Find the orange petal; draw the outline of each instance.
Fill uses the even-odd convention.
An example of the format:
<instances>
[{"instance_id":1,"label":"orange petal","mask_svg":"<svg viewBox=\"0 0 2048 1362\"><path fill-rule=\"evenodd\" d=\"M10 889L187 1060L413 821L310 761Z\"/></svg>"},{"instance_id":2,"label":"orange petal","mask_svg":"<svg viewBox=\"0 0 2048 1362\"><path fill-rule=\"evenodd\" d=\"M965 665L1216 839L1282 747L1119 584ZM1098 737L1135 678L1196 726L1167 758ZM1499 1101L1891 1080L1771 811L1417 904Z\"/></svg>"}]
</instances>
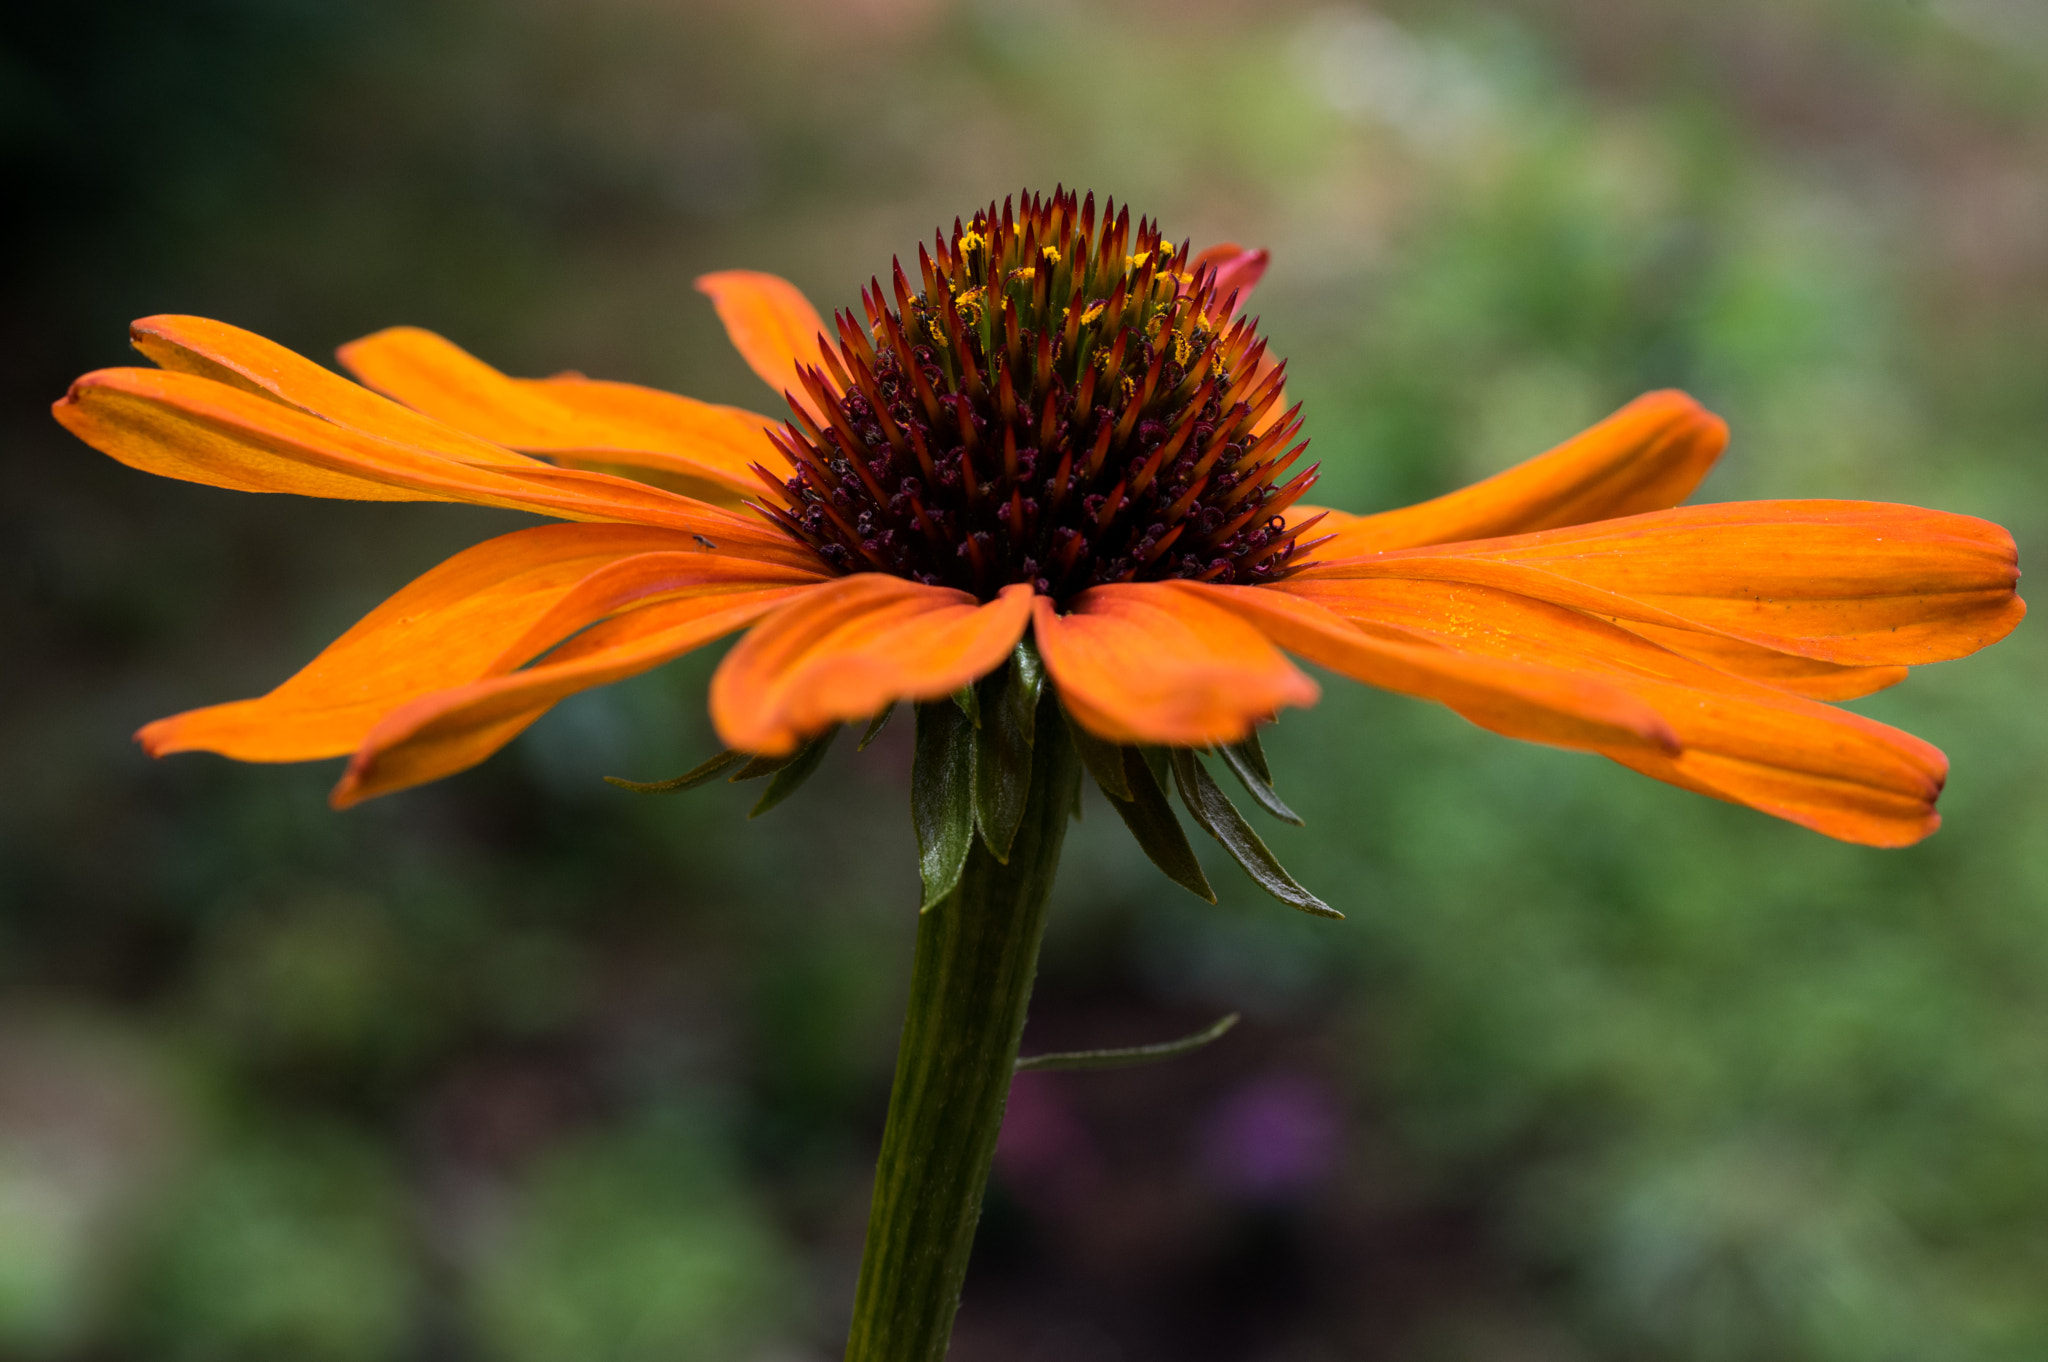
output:
<instances>
[{"instance_id":1,"label":"orange petal","mask_svg":"<svg viewBox=\"0 0 2048 1362\"><path fill-rule=\"evenodd\" d=\"M1727 425L1681 391L1660 391L1639 397L1600 423L1551 450L1502 473L1431 501L1365 517L1336 512L1316 530L1337 536L1315 555L1326 560L1396 549L1516 534L1669 508L1683 500L1713 466L1727 441ZM1297 506L1289 519L1300 520L1317 509Z\"/></svg>"},{"instance_id":2,"label":"orange petal","mask_svg":"<svg viewBox=\"0 0 2048 1362\"><path fill-rule=\"evenodd\" d=\"M1844 666L1776 651L1723 636L1635 621L1616 621L1631 631L1666 648L1725 672L1816 700L1837 701L1858 698L1900 683L1910 674L1906 666Z\"/></svg>"},{"instance_id":3,"label":"orange petal","mask_svg":"<svg viewBox=\"0 0 2048 1362\"><path fill-rule=\"evenodd\" d=\"M1208 265L1217 269L1214 296L1218 304L1235 298L1228 315L1233 318L1248 304L1254 290L1268 267L1270 255L1266 249L1249 250L1228 242L1211 246L1193 257L1188 263L1188 272L1193 273Z\"/></svg>"},{"instance_id":4,"label":"orange petal","mask_svg":"<svg viewBox=\"0 0 2048 1362\"><path fill-rule=\"evenodd\" d=\"M336 423L379 434L463 462L526 468L536 462L501 445L407 409L259 335L209 318L161 314L131 323L131 343L164 370L212 379L266 397Z\"/></svg>"},{"instance_id":5,"label":"orange petal","mask_svg":"<svg viewBox=\"0 0 2048 1362\"><path fill-rule=\"evenodd\" d=\"M647 526L544 525L489 540L446 561L389 598L295 675L264 697L195 710L151 723L136 735L152 756L203 749L247 761L297 761L344 754L355 749L382 715L409 699L514 668L570 634L632 601L694 582L725 583L730 590L811 580L795 570L706 554L688 534Z\"/></svg>"},{"instance_id":6,"label":"orange petal","mask_svg":"<svg viewBox=\"0 0 2048 1362\"><path fill-rule=\"evenodd\" d=\"M538 666L421 696L387 713L368 733L330 798L338 808L446 776L484 760L569 694L639 674L745 626L796 596L821 589L807 585L721 593L663 602L607 620L575 637Z\"/></svg>"},{"instance_id":7,"label":"orange petal","mask_svg":"<svg viewBox=\"0 0 2048 1362\"><path fill-rule=\"evenodd\" d=\"M1200 594L1165 583L1130 583L1095 587L1076 596L1066 615L1057 614L1049 599L1037 601L1034 632L1037 646L1068 710L1090 731L1112 742L1196 746L1241 740L1283 706L1309 706L1320 696L1317 685L1291 665L1257 630Z\"/></svg>"},{"instance_id":8,"label":"orange petal","mask_svg":"<svg viewBox=\"0 0 2048 1362\"><path fill-rule=\"evenodd\" d=\"M1683 508L1520 536L1341 560L1306 568L1300 580L1404 578L1490 585L1613 618L1718 635L1779 652L1851 667L1912 665L1964 656L2007 635L2026 611L2016 594L2016 549L2007 531L1976 518L1890 504L1816 500L1734 503Z\"/></svg>"},{"instance_id":9,"label":"orange petal","mask_svg":"<svg viewBox=\"0 0 2048 1362\"><path fill-rule=\"evenodd\" d=\"M696 288L710 297L734 347L761 378L777 393L809 410L809 403L797 372L798 364L816 365L820 360L819 344L827 329L818 312L795 285L777 276L756 271L734 270L705 274L696 280Z\"/></svg>"},{"instance_id":10,"label":"orange petal","mask_svg":"<svg viewBox=\"0 0 2048 1362\"><path fill-rule=\"evenodd\" d=\"M982 605L966 592L924 585L877 572L843 577L818 588L765 621L728 654L709 689L712 718L721 738L733 749L773 756L784 754L833 723L870 717L893 701L940 699L997 668L1015 647L1031 617L1032 588L1018 583L1004 588L997 600Z\"/></svg>"},{"instance_id":11,"label":"orange petal","mask_svg":"<svg viewBox=\"0 0 2048 1362\"><path fill-rule=\"evenodd\" d=\"M1905 845L1923 838L1939 824L1933 808L1947 771L1941 752L1906 733L1761 683L1744 680L1659 646L1622 627L1561 607L1482 586L1394 580L1282 583L1279 590L1317 602L1369 631L1395 630L1466 654L1588 674L1624 689L1655 709L1671 725L1683 749L1673 754L1621 748L1607 754L1636 769L1679 785L1763 810L1843 840L1881 846Z\"/></svg>"},{"instance_id":12,"label":"orange petal","mask_svg":"<svg viewBox=\"0 0 2048 1362\"><path fill-rule=\"evenodd\" d=\"M344 365L369 387L453 427L499 445L539 454L572 466L608 465L655 470L685 480L676 488L730 505L760 489L750 465L758 462L780 472L787 462L763 434L771 424L766 417L636 385L568 377L526 381L509 377L430 331L396 326L342 346L338 353Z\"/></svg>"},{"instance_id":13,"label":"orange petal","mask_svg":"<svg viewBox=\"0 0 2048 1362\"><path fill-rule=\"evenodd\" d=\"M1199 594L1243 618L1276 644L1315 663L1380 688L1438 701L1476 724L1507 736L1564 746L1601 749L1635 747L1676 750L1677 736L1655 709L1607 680L1568 670L1471 655L1391 632L1373 635L1301 595L1270 588L1162 582L1161 587Z\"/></svg>"},{"instance_id":14,"label":"orange petal","mask_svg":"<svg viewBox=\"0 0 2048 1362\"><path fill-rule=\"evenodd\" d=\"M159 475L246 491L288 493L355 500L450 501L506 507L574 520L642 523L702 534L722 552L815 569L815 556L767 525L628 479L528 461L517 466L491 466L454 459L428 446L337 423L225 383L184 373L139 369L110 369L83 376L53 410L58 420L87 443L128 465Z\"/></svg>"}]
</instances>

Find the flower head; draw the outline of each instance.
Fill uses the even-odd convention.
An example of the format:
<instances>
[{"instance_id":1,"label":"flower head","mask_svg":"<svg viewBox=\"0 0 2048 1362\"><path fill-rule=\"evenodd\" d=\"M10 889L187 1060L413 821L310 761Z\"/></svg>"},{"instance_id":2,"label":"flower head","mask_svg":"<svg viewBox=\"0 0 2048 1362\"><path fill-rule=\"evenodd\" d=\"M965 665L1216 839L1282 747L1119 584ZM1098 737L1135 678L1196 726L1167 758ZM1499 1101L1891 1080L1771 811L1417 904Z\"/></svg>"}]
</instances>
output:
<instances>
[{"instance_id":1,"label":"flower head","mask_svg":"<svg viewBox=\"0 0 2048 1362\"><path fill-rule=\"evenodd\" d=\"M765 513L842 572L879 571L992 599L1004 585L1023 584L1061 604L1092 585L1173 579L1256 584L1284 579L1299 555L1304 526L1282 516L1315 479L1313 468L1281 481L1302 450L1298 409L1281 414L1285 366L1268 362L1254 320L1233 316L1239 291L1222 292L1222 268L1241 254L1230 248L1196 257L1163 241L1157 226L1110 206L1098 231L1094 199L1058 194L986 211L918 253L921 289L896 265L888 295L878 279L861 292L865 320L836 315L837 348L822 349L823 367L803 365L796 421L772 439L794 470L785 478L764 471L773 499Z\"/></svg>"},{"instance_id":2,"label":"flower head","mask_svg":"<svg viewBox=\"0 0 2048 1362\"><path fill-rule=\"evenodd\" d=\"M1683 393L1651 393L1551 452L1435 502L1361 517L1304 507L1299 415L1242 306L1266 265L1264 252L1170 246L1153 225L1060 193L987 209L920 251L915 281L899 266L828 329L800 292L774 276L733 271L700 280L741 353L790 403L786 421L618 382L510 379L429 332L393 328L341 349L360 386L252 334L206 319L161 316L135 323L134 342L160 369L105 369L77 380L55 413L79 437L132 467L239 490L358 499L461 501L520 509L570 522L515 531L463 552L400 591L269 695L158 720L139 734L152 754L200 748L259 762L351 756L334 801L340 806L465 769L501 747L567 694L632 675L743 629L711 685L713 723L733 750L781 760L841 723L951 694L1000 668L1027 634L1082 737L1104 747L1167 749L1191 812L1208 798L1189 750L1213 748L1255 774L1254 728L1319 693L1285 652L1366 683L1434 700L1499 733L1598 752L1654 777L1853 841L1902 846L1933 831L1946 762L1929 744L1829 704L1897 683L1910 665L1963 656L2007 634L2023 615L2011 536L1981 519L1849 500L1679 506L1720 454L1725 426ZM1147 762L1119 759L1096 773L1125 802L1142 797Z\"/></svg>"}]
</instances>

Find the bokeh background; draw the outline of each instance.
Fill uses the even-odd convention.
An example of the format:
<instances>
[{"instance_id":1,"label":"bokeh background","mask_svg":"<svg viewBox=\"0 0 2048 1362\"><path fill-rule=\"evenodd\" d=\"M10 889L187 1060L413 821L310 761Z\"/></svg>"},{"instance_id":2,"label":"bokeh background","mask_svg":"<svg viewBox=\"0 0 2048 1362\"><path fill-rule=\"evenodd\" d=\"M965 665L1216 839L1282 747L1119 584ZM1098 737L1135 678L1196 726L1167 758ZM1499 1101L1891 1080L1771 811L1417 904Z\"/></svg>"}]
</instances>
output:
<instances>
[{"instance_id":1,"label":"bokeh background","mask_svg":"<svg viewBox=\"0 0 2048 1362\"><path fill-rule=\"evenodd\" d=\"M2048 537L2048 13L2034 0L1516 0L1317 5L1239 0L79 0L0 16L0 359L0 1357L28 1362L802 1362L839 1355L914 929L905 723L757 823L745 787L636 800L599 777L667 777L708 754L703 657L571 702L475 772L338 816L323 801L336 770L142 758L127 735L164 712L264 691L412 575L519 518L465 507L294 502L143 478L69 440L46 411L76 372L127 361L124 323L157 310L221 316L314 354L394 321L432 326L515 374L577 369L766 408L690 280L722 266L779 271L831 306L954 214L1021 187L1088 186L1162 217L1174 236L1271 246L1259 311L1293 371L1333 503L1366 510L1430 495L1528 456L1649 386L1685 385L1732 419L1736 441L1704 495L1892 498L2000 519L2037 563ZM1297 918L1218 861L1214 908L1156 876L1098 804L1070 843L1027 1050L1162 1040L1239 1009L1245 1025L1203 1055L1138 1073L1035 1075L1018 1086L955 1346L962 1362L1328 1362L1335 1359L2039 1362L2048 1346L2048 649L2034 625L1983 657L1938 667L1856 707L1933 739L1955 759L1944 832L1910 852L1856 850L1577 755L1508 744L1431 707L1340 683L1269 738L1284 793L1310 821L1270 840L1349 921Z\"/></svg>"}]
</instances>

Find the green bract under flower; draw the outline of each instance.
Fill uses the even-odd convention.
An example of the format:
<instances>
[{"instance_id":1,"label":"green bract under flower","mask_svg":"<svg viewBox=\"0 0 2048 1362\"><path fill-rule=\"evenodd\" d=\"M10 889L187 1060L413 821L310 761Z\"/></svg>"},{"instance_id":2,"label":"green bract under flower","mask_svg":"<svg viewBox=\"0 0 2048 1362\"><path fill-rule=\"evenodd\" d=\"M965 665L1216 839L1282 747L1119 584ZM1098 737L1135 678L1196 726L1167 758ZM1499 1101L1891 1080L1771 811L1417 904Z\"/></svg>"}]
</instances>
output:
<instances>
[{"instance_id":1,"label":"green bract under flower","mask_svg":"<svg viewBox=\"0 0 2048 1362\"><path fill-rule=\"evenodd\" d=\"M1108 204L1098 225L1094 197L1058 192L991 207L919 251L920 291L897 262L888 293L878 279L861 293L865 319L836 314L837 353L820 345L823 366L800 369L807 393L791 395L795 418L774 438L796 470L785 479L758 468L777 496L764 510L842 572L878 571L992 598L1005 584L1028 583L1058 600L1103 583L1180 578L1234 585L1278 581L1303 564L1311 521L1289 527L1282 514L1315 480L1314 466L1281 481L1305 449L1298 407L1283 412L1284 364L1269 359L1254 320L1235 317L1237 289L1220 294L1218 266L1164 242L1157 226Z\"/></svg>"}]
</instances>

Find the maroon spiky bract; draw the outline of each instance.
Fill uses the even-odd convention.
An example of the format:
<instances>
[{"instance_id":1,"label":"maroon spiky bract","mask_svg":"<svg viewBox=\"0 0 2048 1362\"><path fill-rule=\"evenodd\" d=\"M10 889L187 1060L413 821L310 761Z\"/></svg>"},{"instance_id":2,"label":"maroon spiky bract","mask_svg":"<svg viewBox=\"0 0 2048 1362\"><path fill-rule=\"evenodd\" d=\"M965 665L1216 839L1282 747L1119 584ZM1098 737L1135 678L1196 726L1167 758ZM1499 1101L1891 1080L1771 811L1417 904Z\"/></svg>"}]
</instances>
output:
<instances>
[{"instance_id":1,"label":"maroon spiky bract","mask_svg":"<svg viewBox=\"0 0 2048 1362\"><path fill-rule=\"evenodd\" d=\"M1285 365L1268 360L1254 320L1231 319L1235 298L1216 298L1212 267L1189 272L1188 245L1167 246L1156 226L1108 203L1098 225L1094 198L1059 191L990 207L919 252L920 290L896 262L888 294L878 279L861 295L866 321L836 313L837 346L820 341L822 365L800 369L807 392L791 395L794 417L774 439L795 468L787 479L757 467L775 497L761 508L842 572L882 571L991 598L1005 585L1024 581L1058 600L1100 583L1181 578L1238 584L1273 582L1304 565L1306 523L1288 528L1281 515L1315 481L1315 466L1279 482L1301 454L1299 406L1276 417Z\"/></svg>"}]
</instances>

